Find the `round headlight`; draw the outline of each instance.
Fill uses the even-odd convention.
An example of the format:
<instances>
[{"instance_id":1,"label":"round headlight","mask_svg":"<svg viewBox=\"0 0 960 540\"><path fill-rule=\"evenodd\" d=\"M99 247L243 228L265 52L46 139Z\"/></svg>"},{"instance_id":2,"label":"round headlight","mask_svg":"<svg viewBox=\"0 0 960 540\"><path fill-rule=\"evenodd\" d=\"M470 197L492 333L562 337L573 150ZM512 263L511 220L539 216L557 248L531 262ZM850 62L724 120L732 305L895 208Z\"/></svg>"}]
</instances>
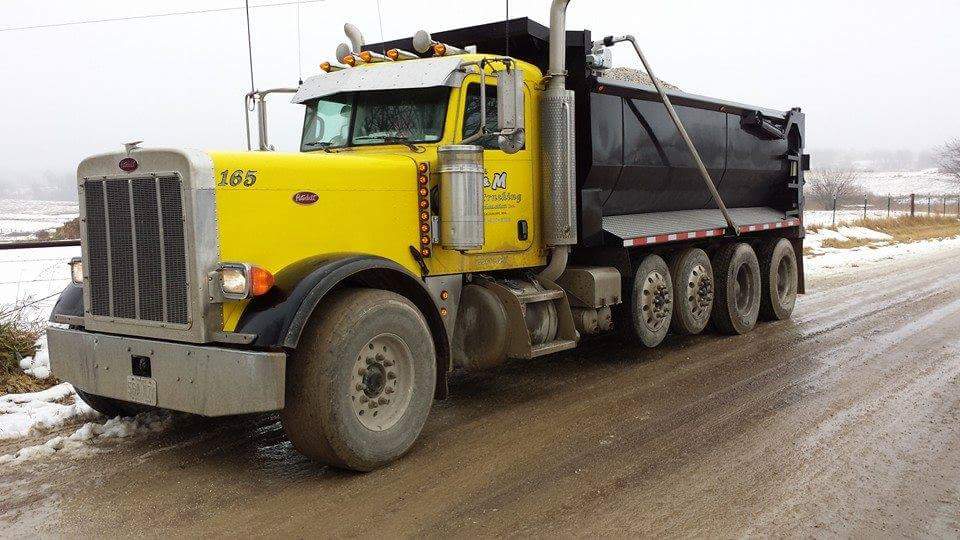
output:
<instances>
[{"instance_id":1,"label":"round headlight","mask_svg":"<svg viewBox=\"0 0 960 540\"><path fill-rule=\"evenodd\" d=\"M73 258L69 263L72 281L76 284L83 284L84 276L82 260L79 258Z\"/></svg>"}]
</instances>

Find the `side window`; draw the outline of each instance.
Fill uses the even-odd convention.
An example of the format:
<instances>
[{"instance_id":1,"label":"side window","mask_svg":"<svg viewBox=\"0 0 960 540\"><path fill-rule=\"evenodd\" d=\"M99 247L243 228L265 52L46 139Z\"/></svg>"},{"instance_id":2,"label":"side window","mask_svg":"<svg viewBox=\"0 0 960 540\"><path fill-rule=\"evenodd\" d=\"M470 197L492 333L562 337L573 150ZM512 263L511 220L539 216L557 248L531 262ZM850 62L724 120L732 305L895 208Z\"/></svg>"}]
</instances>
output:
<instances>
[{"instance_id":1,"label":"side window","mask_svg":"<svg viewBox=\"0 0 960 540\"><path fill-rule=\"evenodd\" d=\"M463 136L468 137L476 133L480 126L480 85L476 83L470 83L467 88L463 129ZM487 85L486 90L486 119L488 131L498 131L497 104L497 86ZM474 143L491 150L499 149L496 135L486 135Z\"/></svg>"}]
</instances>

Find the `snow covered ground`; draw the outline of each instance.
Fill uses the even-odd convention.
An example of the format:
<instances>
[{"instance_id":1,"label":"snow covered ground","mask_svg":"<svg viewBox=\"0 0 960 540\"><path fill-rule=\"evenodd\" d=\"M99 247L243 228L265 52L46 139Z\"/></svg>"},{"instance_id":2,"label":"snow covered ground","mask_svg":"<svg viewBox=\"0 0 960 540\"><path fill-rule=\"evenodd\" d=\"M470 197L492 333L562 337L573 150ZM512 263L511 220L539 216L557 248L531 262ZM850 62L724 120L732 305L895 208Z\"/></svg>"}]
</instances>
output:
<instances>
[{"instance_id":1,"label":"snow covered ground","mask_svg":"<svg viewBox=\"0 0 960 540\"><path fill-rule=\"evenodd\" d=\"M877 195L886 196L900 196L912 194L947 195L960 193L960 184L955 179L948 175L939 173L936 168L917 171L879 172L862 172L857 174L857 183L866 190Z\"/></svg>"},{"instance_id":2,"label":"snow covered ground","mask_svg":"<svg viewBox=\"0 0 960 540\"><path fill-rule=\"evenodd\" d=\"M53 229L77 217L79 213L77 201L31 201L11 199L0 199L0 240L7 241L28 238L33 238L36 231Z\"/></svg>"}]
</instances>

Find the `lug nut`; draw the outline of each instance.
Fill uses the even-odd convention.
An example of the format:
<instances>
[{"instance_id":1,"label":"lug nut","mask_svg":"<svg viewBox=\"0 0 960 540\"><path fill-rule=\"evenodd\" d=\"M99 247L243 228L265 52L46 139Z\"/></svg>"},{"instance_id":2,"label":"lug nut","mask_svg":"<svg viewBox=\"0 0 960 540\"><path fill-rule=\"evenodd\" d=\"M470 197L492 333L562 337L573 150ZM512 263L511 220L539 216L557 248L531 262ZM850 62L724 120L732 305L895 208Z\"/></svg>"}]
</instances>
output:
<instances>
[{"instance_id":1,"label":"lug nut","mask_svg":"<svg viewBox=\"0 0 960 540\"><path fill-rule=\"evenodd\" d=\"M378 353L376 356L376 360L379 362L383 362L385 360L385 356L381 353Z\"/></svg>"},{"instance_id":2,"label":"lug nut","mask_svg":"<svg viewBox=\"0 0 960 540\"><path fill-rule=\"evenodd\" d=\"M369 397L368 399L367 396L364 395L360 397L361 404L362 403L366 403L365 402L369 401Z\"/></svg>"},{"instance_id":3,"label":"lug nut","mask_svg":"<svg viewBox=\"0 0 960 540\"><path fill-rule=\"evenodd\" d=\"M367 369L365 368L361 368L358 370L358 374L361 376L362 376L366 375L367 371Z\"/></svg>"},{"instance_id":4,"label":"lug nut","mask_svg":"<svg viewBox=\"0 0 960 540\"><path fill-rule=\"evenodd\" d=\"M379 398L378 402L380 405L384 405L389 403L389 399L387 399L382 397L380 398Z\"/></svg>"},{"instance_id":5,"label":"lug nut","mask_svg":"<svg viewBox=\"0 0 960 540\"><path fill-rule=\"evenodd\" d=\"M367 365L371 365L374 363L374 359L371 357L367 357L366 360Z\"/></svg>"},{"instance_id":6,"label":"lug nut","mask_svg":"<svg viewBox=\"0 0 960 540\"><path fill-rule=\"evenodd\" d=\"M396 378L396 376L394 372L388 372L387 374L387 378L392 380Z\"/></svg>"},{"instance_id":7,"label":"lug nut","mask_svg":"<svg viewBox=\"0 0 960 540\"><path fill-rule=\"evenodd\" d=\"M394 391L393 387L386 387L385 389L385 393L388 394L392 394Z\"/></svg>"},{"instance_id":8,"label":"lug nut","mask_svg":"<svg viewBox=\"0 0 960 540\"><path fill-rule=\"evenodd\" d=\"M384 361L384 366L389 367L393 366L394 364L395 363L391 360L388 360Z\"/></svg>"},{"instance_id":9,"label":"lug nut","mask_svg":"<svg viewBox=\"0 0 960 540\"><path fill-rule=\"evenodd\" d=\"M370 401L369 404L369 408L373 409L378 407L378 403L375 401Z\"/></svg>"},{"instance_id":10,"label":"lug nut","mask_svg":"<svg viewBox=\"0 0 960 540\"><path fill-rule=\"evenodd\" d=\"M360 383L359 382L356 386L356 390L359 391L363 391L365 388L364 384Z\"/></svg>"}]
</instances>

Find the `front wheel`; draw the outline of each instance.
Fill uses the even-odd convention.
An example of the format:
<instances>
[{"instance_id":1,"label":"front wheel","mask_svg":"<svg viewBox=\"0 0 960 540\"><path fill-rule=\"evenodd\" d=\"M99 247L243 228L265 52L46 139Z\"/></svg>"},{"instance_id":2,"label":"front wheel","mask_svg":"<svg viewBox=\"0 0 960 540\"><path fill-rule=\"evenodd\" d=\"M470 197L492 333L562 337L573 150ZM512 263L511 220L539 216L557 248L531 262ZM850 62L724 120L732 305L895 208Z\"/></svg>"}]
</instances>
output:
<instances>
[{"instance_id":1,"label":"front wheel","mask_svg":"<svg viewBox=\"0 0 960 540\"><path fill-rule=\"evenodd\" d=\"M120 416L125 417L131 417L154 409L147 405L142 405L115 399L88 393L78 388L75 388L78 397L93 409L106 417L111 418Z\"/></svg>"},{"instance_id":2,"label":"front wheel","mask_svg":"<svg viewBox=\"0 0 960 540\"><path fill-rule=\"evenodd\" d=\"M286 405L280 416L284 429L296 449L316 461L337 467L359 471L370 471L397 459L409 450L419 435L431 407L436 381L436 355L432 337L424 317L412 303L402 296L388 291L349 287L334 294L314 316L305 331L300 344L289 360L286 381Z\"/></svg>"}]
</instances>

